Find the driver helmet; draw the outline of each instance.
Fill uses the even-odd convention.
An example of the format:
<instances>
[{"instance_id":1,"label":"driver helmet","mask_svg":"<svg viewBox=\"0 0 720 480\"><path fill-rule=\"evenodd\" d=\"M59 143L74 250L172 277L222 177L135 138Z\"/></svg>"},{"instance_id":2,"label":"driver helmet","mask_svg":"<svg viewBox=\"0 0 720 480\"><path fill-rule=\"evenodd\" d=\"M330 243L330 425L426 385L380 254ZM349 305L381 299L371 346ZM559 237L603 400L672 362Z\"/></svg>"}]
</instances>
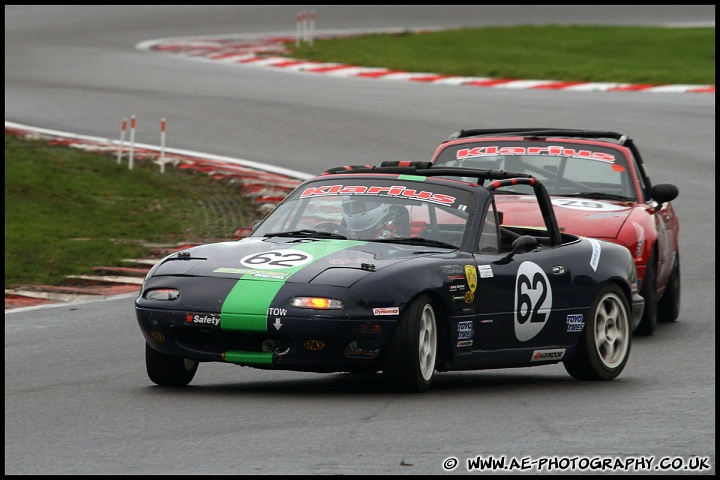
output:
<instances>
[{"instance_id":1,"label":"driver helmet","mask_svg":"<svg viewBox=\"0 0 720 480\"><path fill-rule=\"evenodd\" d=\"M358 232L367 230L379 224L388 213L390 206L377 200L371 199L360 196L343 197L342 205L346 223L349 230L353 232Z\"/></svg>"}]
</instances>

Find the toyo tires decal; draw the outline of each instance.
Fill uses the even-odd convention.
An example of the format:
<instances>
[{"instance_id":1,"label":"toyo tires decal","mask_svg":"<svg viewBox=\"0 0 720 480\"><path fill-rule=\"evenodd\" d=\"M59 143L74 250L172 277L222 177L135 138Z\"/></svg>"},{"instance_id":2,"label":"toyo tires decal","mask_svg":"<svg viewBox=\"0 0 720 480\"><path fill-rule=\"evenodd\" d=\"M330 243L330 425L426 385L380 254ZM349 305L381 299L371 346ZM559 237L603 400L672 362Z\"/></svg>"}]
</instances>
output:
<instances>
[{"instance_id":1,"label":"toyo tires decal","mask_svg":"<svg viewBox=\"0 0 720 480\"><path fill-rule=\"evenodd\" d=\"M261 270L270 268L275 272L281 272L285 274L261 280L251 273L240 278L223 303L221 310L220 329L247 332L267 332L267 316L268 310L274 298L285 282L289 278L296 272L322 258L338 251L365 244L366 242L345 241L339 242L332 242L307 242L288 249L270 251L254 254L243 258L243 265L251 265L256 269Z\"/></svg>"}]
</instances>

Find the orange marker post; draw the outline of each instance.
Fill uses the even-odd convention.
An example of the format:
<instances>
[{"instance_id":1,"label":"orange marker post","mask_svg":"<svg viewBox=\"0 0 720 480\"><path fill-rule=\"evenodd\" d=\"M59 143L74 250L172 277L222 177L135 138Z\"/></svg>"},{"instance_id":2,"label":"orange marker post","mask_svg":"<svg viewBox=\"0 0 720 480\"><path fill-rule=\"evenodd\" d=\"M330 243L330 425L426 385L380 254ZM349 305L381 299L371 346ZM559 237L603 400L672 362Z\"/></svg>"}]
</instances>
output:
<instances>
[{"instance_id":1,"label":"orange marker post","mask_svg":"<svg viewBox=\"0 0 720 480\"><path fill-rule=\"evenodd\" d=\"M165 124L166 126L165 118L161 118L161 142L160 165L160 169L161 173L165 173Z\"/></svg>"},{"instance_id":2,"label":"orange marker post","mask_svg":"<svg viewBox=\"0 0 720 480\"><path fill-rule=\"evenodd\" d=\"M135 115L132 115L131 120L130 138L129 159L129 170L133 170L134 143L135 129L136 124L136 120Z\"/></svg>"}]
</instances>

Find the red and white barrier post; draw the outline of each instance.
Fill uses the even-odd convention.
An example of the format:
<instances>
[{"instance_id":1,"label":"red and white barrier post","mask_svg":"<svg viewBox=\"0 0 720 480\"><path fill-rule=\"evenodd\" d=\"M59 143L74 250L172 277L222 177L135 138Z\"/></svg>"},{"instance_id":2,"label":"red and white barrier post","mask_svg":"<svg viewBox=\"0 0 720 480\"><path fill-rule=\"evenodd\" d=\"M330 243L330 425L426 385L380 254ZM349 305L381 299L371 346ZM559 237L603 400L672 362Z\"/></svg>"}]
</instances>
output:
<instances>
[{"instance_id":1,"label":"red and white barrier post","mask_svg":"<svg viewBox=\"0 0 720 480\"><path fill-rule=\"evenodd\" d=\"M133 170L134 143L135 129L136 123L136 119L135 115L132 115L131 120L130 138L129 157L129 170Z\"/></svg>"},{"instance_id":2,"label":"red and white barrier post","mask_svg":"<svg viewBox=\"0 0 720 480\"><path fill-rule=\"evenodd\" d=\"M159 162L160 162L160 172L163 173L165 172L165 124L166 126L165 118L161 118L161 150Z\"/></svg>"},{"instance_id":3,"label":"red and white barrier post","mask_svg":"<svg viewBox=\"0 0 720 480\"><path fill-rule=\"evenodd\" d=\"M303 31L303 24L305 20L305 12L303 11L296 14L296 39L295 44L296 48L300 46L301 40L302 42L304 32Z\"/></svg>"},{"instance_id":4,"label":"red and white barrier post","mask_svg":"<svg viewBox=\"0 0 720 480\"><path fill-rule=\"evenodd\" d=\"M128 119L124 118L122 124L121 134L119 146L117 154L117 165L121 164L123 153L124 146L125 136L127 125L127 120Z\"/></svg>"},{"instance_id":5,"label":"red and white barrier post","mask_svg":"<svg viewBox=\"0 0 720 480\"><path fill-rule=\"evenodd\" d=\"M314 11L310 11L309 20L309 28L308 41L310 46L312 46L314 42L315 22L315 11L313 10Z\"/></svg>"},{"instance_id":6,"label":"red and white barrier post","mask_svg":"<svg viewBox=\"0 0 720 480\"><path fill-rule=\"evenodd\" d=\"M302 41L306 41L307 36L308 24L308 15L306 11L302 11Z\"/></svg>"}]
</instances>

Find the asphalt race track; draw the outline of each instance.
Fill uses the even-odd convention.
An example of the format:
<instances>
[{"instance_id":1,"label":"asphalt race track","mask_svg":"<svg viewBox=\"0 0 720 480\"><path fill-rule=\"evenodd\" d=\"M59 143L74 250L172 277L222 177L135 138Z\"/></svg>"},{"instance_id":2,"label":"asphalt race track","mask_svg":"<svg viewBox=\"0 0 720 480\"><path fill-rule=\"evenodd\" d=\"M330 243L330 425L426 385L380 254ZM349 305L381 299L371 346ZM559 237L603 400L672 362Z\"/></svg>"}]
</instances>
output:
<instances>
[{"instance_id":1,"label":"asphalt race track","mask_svg":"<svg viewBox=\"0 0 720 480\"><path fill-rule=\"evenodd\" d=\"M374 376L277 372L203 363L188 389L154 387L145 373L143 339L134 317L132 293L86 302L5 311L5 473L12 475L65 474L361 474L574 473L715 474L715 94L473 88L348 78L201 60L136 48L145 41L241 34L253 38L294 34L296 14L305 6L5 6L5 121L115 140L120 134L122 118L138 117L136 142L153 145L160 143L160 118L167 118L167 146L257 162L309 174L342 164L377 163L386 159L428 159L438 144L459 128L547 126L621 131L632 137L641 149L652 180L677 184L681 194L674 203L681 221L682 307L678 322L660 325L652 338L634 337L630 362L620 377L611 382L577 382L559 365L520 369L438 374L429 392L418 395L389 394ZM315 6L317 32L524 24L715 25L715 6L321 6ZM515 463L512 468L488 470L473 462L479 458Z\"/></svg>"}]
</instances>

